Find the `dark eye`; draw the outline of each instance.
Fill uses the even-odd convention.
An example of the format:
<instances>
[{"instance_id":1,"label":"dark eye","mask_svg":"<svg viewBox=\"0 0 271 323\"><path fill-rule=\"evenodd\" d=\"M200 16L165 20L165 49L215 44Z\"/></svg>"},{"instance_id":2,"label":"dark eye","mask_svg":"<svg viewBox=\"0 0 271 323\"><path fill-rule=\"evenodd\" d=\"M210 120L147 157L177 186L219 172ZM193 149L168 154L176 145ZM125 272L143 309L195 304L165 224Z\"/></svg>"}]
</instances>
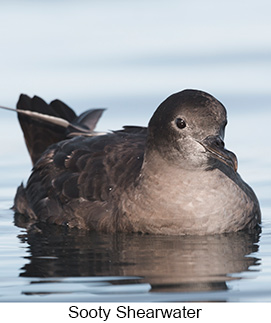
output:
<instances>
[{"instance_id":1,"label":"dark eye","mask_svg":"<svg viewBox=\"0 0 271 323\"><path fill-rule=\"evenodd\" d=\"M176 126L180 129L182 129L186 127L186 123L182 118L178 118L175 120Z\"/></svg>"}]
</instances>

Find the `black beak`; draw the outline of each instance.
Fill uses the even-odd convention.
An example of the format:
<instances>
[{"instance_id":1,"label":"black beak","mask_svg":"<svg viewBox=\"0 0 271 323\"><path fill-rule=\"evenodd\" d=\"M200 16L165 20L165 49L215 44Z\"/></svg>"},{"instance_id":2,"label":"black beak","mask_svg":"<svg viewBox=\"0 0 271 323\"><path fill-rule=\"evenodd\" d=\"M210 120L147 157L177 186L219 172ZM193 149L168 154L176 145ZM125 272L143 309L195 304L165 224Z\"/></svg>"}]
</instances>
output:
<instances>
[{"instance_id":1,"label":"black beak","mask_svg":"<svg viewBox=\"0 0 271 323\"><path fill-rule=\"evenodd\" d=\"M237 158L233 152L229 151L224 148L224 142L221 138L220 136L207 136L203 141L199 141L199 142L206 150L207 151L213 155L211 156L221 161L232 168L236 172L238 167L238 163Z\"/></svg>"}]
</instances>

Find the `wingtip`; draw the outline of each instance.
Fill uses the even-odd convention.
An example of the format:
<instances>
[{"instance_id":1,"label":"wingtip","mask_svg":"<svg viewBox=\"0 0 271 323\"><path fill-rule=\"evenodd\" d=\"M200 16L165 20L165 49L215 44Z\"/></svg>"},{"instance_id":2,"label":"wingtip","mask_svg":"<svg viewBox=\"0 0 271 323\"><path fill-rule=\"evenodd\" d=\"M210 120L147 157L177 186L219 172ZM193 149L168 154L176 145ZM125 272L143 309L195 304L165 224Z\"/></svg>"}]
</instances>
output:
<instances>
[{"instance_id":1,"label":"wingtip","mask_svg":"<svg viewBox=\"0 0 271 323\"><path fill-rule=\"evenodd\" d=\"M21 93L19 96L19 98L16 105L16 109L25 110L30 110L31 103L31 99L28 95Z\"/></svg>"}]
</instances>

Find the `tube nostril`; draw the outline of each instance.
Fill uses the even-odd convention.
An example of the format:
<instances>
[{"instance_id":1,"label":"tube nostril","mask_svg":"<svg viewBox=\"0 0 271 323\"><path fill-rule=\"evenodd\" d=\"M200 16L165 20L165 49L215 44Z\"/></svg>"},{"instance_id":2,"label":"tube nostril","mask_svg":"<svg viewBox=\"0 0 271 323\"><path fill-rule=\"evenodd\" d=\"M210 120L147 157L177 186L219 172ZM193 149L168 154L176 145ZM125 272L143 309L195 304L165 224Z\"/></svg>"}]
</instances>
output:
<instances>
[{"instance_id":1,"label":"tube nostril","mask_svg":"<svg viewBox=\"0 0 271 323\"><path fill-rule=\"evenodd\" d=\"M209 136L205 138L202 142L205 146L212 147L219 150L224 149L225 144L224 143L223 139L219 136L218 135L216 136Z\"/></svg>"},{"instance_id":2,"label":"tube nostril","mask_svg":"<svg viewBox=\"0 0 271 323\"><path fill-rule=\"evenodd\" d=\"M215 145L220 148L222 147L223 149L225 145L223 140L221 138L217 138L215 141Z\"/></svg>"}]
</instances>

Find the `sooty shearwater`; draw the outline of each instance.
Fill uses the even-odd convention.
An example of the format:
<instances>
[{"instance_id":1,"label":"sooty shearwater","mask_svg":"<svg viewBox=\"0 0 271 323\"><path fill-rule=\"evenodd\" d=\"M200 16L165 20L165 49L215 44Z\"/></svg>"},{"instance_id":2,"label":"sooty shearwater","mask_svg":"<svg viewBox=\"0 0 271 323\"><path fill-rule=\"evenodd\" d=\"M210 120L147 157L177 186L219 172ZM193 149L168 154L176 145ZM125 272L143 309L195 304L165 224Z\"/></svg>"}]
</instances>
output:
<instances>
[{"instance_id":1,"label":"sooty shearwater","mask_svg":"<svg viewBox=\"0 0 271 323\"><path fill-rule=\"evenodd\" d=\"M102 109L90 110L78 116L61 101L56 100L48 104L36 96L32 99L25 95L21 95L17 105L18 117L33 164L33 170L25 188L22 184L18 189L15 199L14 208L15 212L24 215L30 223L43 222L90 230L110 232L136 232L173 235L199 235L224 233L254 228L262 220L258 201L253 191L242 179L237 171L237 159L235 154L225 149L223 140L227 120L225 107L210 94L197 90L185 90L168 97L157 109L151 118L148 127L124 126L122 130L105 133L95 133L94 128L103 111Z\"/></svg>"}]
</instances>

